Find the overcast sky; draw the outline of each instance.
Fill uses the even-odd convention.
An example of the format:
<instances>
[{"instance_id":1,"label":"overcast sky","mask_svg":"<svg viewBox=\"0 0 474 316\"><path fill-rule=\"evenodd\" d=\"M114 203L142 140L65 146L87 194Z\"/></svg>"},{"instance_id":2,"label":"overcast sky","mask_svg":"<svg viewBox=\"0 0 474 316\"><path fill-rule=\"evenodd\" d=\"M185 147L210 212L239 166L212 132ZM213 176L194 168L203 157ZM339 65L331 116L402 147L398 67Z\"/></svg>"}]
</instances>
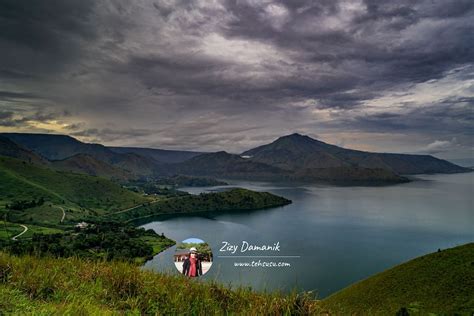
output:
<instances>
[{"instance_id":1,"label":"overcast sky","mask_svg":"<svg viewBox=\"0 0 474 316\"><path fill-rule=\"evenodd\" d=\"M472 158L474 112L474 0L406 0L380 1L292 0L278 1L256 0L215 1L175 0L94 1L88 0L0 0L0 131L24 131L68 134L82 140L112 145L126 145L162 148L239 152L269 142L282 135L298 132L341 146L372 151L426 153L446 158Z\"/></svg>"}]
</instances>

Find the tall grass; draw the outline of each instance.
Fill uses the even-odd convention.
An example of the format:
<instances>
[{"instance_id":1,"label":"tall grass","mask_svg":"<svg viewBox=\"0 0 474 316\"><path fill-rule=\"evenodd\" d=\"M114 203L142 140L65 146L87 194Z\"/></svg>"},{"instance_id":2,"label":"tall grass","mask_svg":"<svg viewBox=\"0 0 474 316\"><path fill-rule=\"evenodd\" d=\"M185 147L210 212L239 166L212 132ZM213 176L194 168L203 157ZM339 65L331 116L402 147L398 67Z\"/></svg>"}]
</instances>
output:
<instances>
[{"instance_id":1,"label":"tall grass","mask_svg":"<svg viewBox=\"0 0 474 316\"><path fill-rule=\"evenodd\" d=\"M168 273L158 273L140 270L138 266L122 262L89 261L77 258L38 258L31 256L17 257L0 252L0 311L16 314L28 313L49 315L50 314L107 314L206 315L239 314L254 315L306 315L319 313L318 302L309 294L299 294L295 292L285 295L281 293L257 293L248 288L240 287L232 289L216 283L186 278L181 275Z\"/></svg>"}]
</instances>

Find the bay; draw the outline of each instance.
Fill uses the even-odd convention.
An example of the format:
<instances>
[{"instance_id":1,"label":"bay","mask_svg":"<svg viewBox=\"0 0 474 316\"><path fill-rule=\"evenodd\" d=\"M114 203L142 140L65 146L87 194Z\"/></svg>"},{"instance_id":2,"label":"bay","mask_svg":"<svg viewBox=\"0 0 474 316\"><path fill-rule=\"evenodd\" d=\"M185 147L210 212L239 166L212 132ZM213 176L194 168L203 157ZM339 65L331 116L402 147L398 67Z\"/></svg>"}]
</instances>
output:
<instances>
[{"instance_id":1,"label":"bay","mask_svg":"<svg viewBox=\"0 0 474 316\"><path fill-rule=\"evenodd\" d=\"M294 202L287 206L257 211L217 212L180 216L159 217L141 225L178 241L191 237L203 239L210 244L214 254L214 262L211 269L203 278L216 280L234 286L245 285L261 291L279 289L285 292L296 290L314 291L322 298L346 286L415 257L442 249L474 241L474 173L445 175L420 175L413 182L390 186L368 187L342 187L326 185L304 185L300 186L249 182L232 182L230 187L242 187L259 191L267 191L290 199ZM224 240L232 244L241 244L243 240L253 244L280 244L280 252L265 253L257 252L231 254L219 252ZM176 273L172 259L174 246L145 263L144 268ZM289 263L290 267L237 267L233 264L258 260ZM226 189L226 187L186 188L181 189L194 194ZM254 257L236 258L228 255L277 255L281 257L265 258Z\"/></svg>"}]
</instances>

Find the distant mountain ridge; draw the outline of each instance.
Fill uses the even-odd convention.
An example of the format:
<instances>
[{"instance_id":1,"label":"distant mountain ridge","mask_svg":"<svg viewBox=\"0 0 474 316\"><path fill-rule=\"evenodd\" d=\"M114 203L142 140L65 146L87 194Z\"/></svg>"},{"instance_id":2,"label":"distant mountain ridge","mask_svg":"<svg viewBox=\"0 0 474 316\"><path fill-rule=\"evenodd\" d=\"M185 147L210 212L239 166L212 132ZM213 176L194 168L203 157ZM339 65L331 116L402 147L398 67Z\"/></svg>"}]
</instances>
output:
<instances>
[{"instance_id":1,"label":"distant mountain ridge","mask_svg":"<svg viewBox=\"0 0 474 316\"><path fill-rule=\"evenodd\" d=\"M150 158L137 155L133 153L127 153L121 154L113 151L104 145L98 144L83 143L72 137L64 135L50 134L9 133L2 133L1 135L10 139L18 144L35 152L50 160L62 160L80 154L84 154L111 165L125 170L132 173L140 175L151 175L157 163L157 162Z\"/></svg>"},{"instance_id":2,"label":"distant mountain ridge","mask_svg":"<svg viewBox=\"0 0 474 316\"><path fill-rule=\"evenodd\" d=\"M374 169L385 169L400 174L448 173L466 172L470 170L444 160L439 159L429 155L394 154L388 153L374 153L342 148L337 146L328 144L311 138L307 136L296 133L290 135L281 137L269 144L260 146L242 153L242 156L250 156L251 160L279 167L286 170L305 169L335 168L339 167L350 168L352 167Z\"/></svg>"},{"instance_id":3,"label":"distant mountain ridge","mask_svg":"<svg viewBox=\"0 0 474 316\"><path fill-rule=\"evenodd\" d=\"M49 161L43 157L32 151L20 146L16 143L8 138L0 135L0 156L5 156L15 158L32 163L39 164L49 164Z\"/></svg>"},{"instance_id":4,"label":"distant mountain ridge","mask_svg":"<svg viewBox=\"0 0 474 316\"><path fill-rule=\"evenodd\" d=\"M80 153L70 157L60 160L56 160L51 162L53 168L57 170L68 171L87 174L93 176L97 176L119 180L127 180L137 178L134 174L126 170L119 168L97 159L87 154Z\"/></svg>"},{"instance_id":5,"label":"distant mountain ridge","mask_svg":"<svg viewBox=\"0 0 474 316\"><path fill-rule=\"evenodd\" d=\"M159 173L164 174L182 174L196 176L208 176L220 178L258 180L284 180L287 176L285 171L270 165L245 159L238 155L228 153L224 151L219 152L202 154L181 163L175 164L161 165Z\"/></svg>"},{"instance_id":6,"label":"distant mountain ridge","mask_svg":"<svg viewBox=\"0 0 474 316\"><path fill-rule=\"evenodd\" d=\"M151 148L131 147L107 147L115 152L120 153L133 153L142 156L151 158L155 160L160 163L179 163L187 160L199 155L204 154L204 152L183 151L175 150L168 150Z\"/></svg>"},{"instance_id":7,"label":"distant mountain ridge","mask_svg":"<svg viewBox=\"0 0 474 316\"><path fill-rule=\"evenodd\" d=\"M69 136L61 135L9 133L2 133L0 137L0 144L5 144L0 151L0 155L4 155L50 165L54 168L117 179L134 179L138 177L153 178L166 176L181 175L213 177L224 179L234 179L268 181L287 181L357 183L396 183L409 181L404 175L431 173L447 173L468 172L473 170L427 155L419 155L380 153L374 153L342 148L297 133L281 137L271 143L248 150L239 155L223 151L211 153L145 148L123 147L107 147L103 145L83 143ZM22 148L14 149L15 144Z\"/></svg>"},{"instance_id":8,"label":"distant mountain ridge","mask_svg":"<svg viewBox=\"0 0 474 316\"><path fill-rule=\"evenodd\" d=\"M161 166L163 172L172 173L187 174L195 176L202 176L206 175L219 178L228 179L254 180L263 181L315 182L354 183L395 183L408 181L409 180L390 171L385 169L374 169L339 166L314 169L301 167L293 169L283 168L277 164L275 165L249 158L243 158L239 155L223 152L212 153L200 155L182 163L170 165L165 165Z\"/></svg>"}]
</instances>

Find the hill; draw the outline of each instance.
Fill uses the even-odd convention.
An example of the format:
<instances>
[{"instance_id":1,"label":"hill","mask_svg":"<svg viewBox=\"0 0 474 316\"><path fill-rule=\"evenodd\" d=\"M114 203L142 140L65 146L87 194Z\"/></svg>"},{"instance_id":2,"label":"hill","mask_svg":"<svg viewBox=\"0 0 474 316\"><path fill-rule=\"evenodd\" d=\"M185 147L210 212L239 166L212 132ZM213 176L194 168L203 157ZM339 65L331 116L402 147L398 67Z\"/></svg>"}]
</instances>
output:
<instances>
[{"instance_id":1,"label":"hill","mask_svg":"<svg viewBox=\"0 0 474 316\"><path fill-rule=\"evenodd\" d=\"M115 180L120 180L122 181L135 179L137 176L130 172L97 159L87 154L77 154L61 160L55 160L51 161L36 153L23 147L6 137L0 136L0 156L10 157L38 165L52 168L53 169L63 171L68 171L103 177Z\"/></svg>"},{"instance_id":2,"label":"hill","mask_svg":"<svg viewBox=\"0 0 474 316\"><path fill-rule=\"evenodd\" d=\"M186 151L168 150L151 148L129 147L107 147L115 152L120 153L133 153L142 156L151 158L160 163L178 163L182 162L199 155L203 153L201 152Z\"/></svg>"},{"instance_id":3,"label":"hill","mask_svg":"<svg viewBox=\"0 0 474 316\"><path fill-rule=\"evenodd\" d=\"M16 143L45 157L50 160L60 160L79 154L88 154L100 160L108 161L106 160L120 159L113 152L104 146L99 144L88 144L81 142L74 138L66 135L48 134L18 133L2 133L1 136L8 138Z\"/></svg>"},{"instance_id":4,"label":"hill","mask_svg":"<svg viewBox=\"0 0 474 316\"><path fill-rule=\"evenodd\" d=\"M221 152L201 154L181 163L163 165L158 169L160 174L166 174L170 175L179 174L195 176L205 176L226 178L262 180L283 179L286 175L285 171L275 167L262 163L247 160L237 155L228 153L224 151L219 151Z\"/></svg>"},{"instance_id":5,"label":"hill","mask_svg":"<svg viewBox=\"0 0 474 316\"><path fill-rule=\"evenodd\" d=\"M126 212L118 212L114 214L110 214L109 218L122 221L129 221L141 218L167 214L182 214L199 212L220 211L230 211L255 210L283 206L291 203L291 200L265 192L258 192L240 188L236 188L225 191L209 193L203 193L199 195L187 195L160 200L152 203L147 203L142 206L132 209Z\"/></svg>"},{"instance_id":6,"label":"hill","mask_svg":"<svg viewBox=\"0 0 474 316\"><path fill-rule=\"evenodd\" d=\"M427 155L392 154L388 153L374 153L342 148L337 146L328 144L311 138L307 136L296 133L281 137L269 144L260 146L242 153L242 156L249 156L250 160L267 164L287 170L295 170L308 169L313 170L329 168L338 168L383 169L400 175L405 174L446 173L467 172L471 170L437 158Z\"/></svg>"},{"instance_id":7,"label":"hill","mask_svg":"<svg viewBox=\"0 0 474 316\"><path fill-rule=\"evenodd\" d=\"M38 199L43 198L55 204L67 204L72 205L78 208L86 208L100 213L104 213L122 209L127 207L131 207L148 200L140 195L125 189L118 185L108 180L103 178L67 172L61 172L16 159L4 157L0 156L0 200L4 203L10 203L14 201Z\"/></svg>"},{"instance_id":8,"label":"hill","mask_svg":"<svg viewBox=\"0 0 474 316\"><path fill-rule=\"evenodd\" d=\"M380 168L366 168L344 165L316 168L302 165L292 169L277 163L273 165L260 160L244 158L241 156L222 151L220 152L203 154L190 159L182 163L170 165L164 165L160 167L163 174L170 173L176 173L197 176L209 176L226 179L238 179L266 181L329 182L343 184L352 184L362 183L366 184L385 183L394 183L407 182L406 178L400 176L389 170ZM298 160L299 154L295 154L294 160Z\"/></svg>"},{"instance_id":9,"label":"hill","mask_svg":"<svg viewBox=\"0 0 474 316\"><path fill-rule=\"evenodd\" d=\"M127 172L139 175L148 175L152 174L154 169L158 162L148 157L141 156L134 153L119 153L115 152L103 145L99 144L95 144L83 143L72 137L64 135L46 134L12 133L2 133L0 136L7 138L24 147L50 160L62 160L80 154L85 154L95 159L111 165L117 168L123 169Z\"/></svg>"},{"instance_id":10,"label":"hill","mask_svg":"<svg viewBox=\"0 0 474 316\"><path fill-rule=\"evenodd\" d=\"M30 163L34 163L40 165L48 165L49 161L43 157L39 155L34 152L22 147L6 137L0 136L0 156L5 156L19 159Z\"/></svg>"},{"instance_id":11,"label":"hill","mask_svg":"<svg viewBox=\"0 0 474 316\"><path fill-rule=\"evenodd\" d=\"M427 315L431 313L447 315L471 315L474 311L474 250L474 242L465 245L422 256L388 270L357 283L334 294L322 301L322 306L336 314L379 315L394 315L403 308L410 314L416 314Z\"/></svg>"},{"instance_id":12,"label":"hill","mask_svg":"<svg viewBox=\"0 0 474 316\"><path fill-rule=\"evenodd\" d=\"M343 148L322 142L300 134L293 134L281 137L269 144L260 146L238 155L225 152L205 153L129 147L108 147L98 144L86 144L66 135L4 133L0 135L49 160L60 160L62 163L55 163L63 170L69 170L116 179L157 178L173 176L179 174L183 175L229 179L268 181L328 182L338 184L388 184L406 182L405 174L469 172L473 170L427 155L415 155L365 152Z\"/></svg>"},{"instance_id":13,"label":"hill","mask_svg":"<svg viewBox=\"0 0 474 316\"><path fill-rule=\"evenodd\" d=\"M128 180L136 178L136 175L124 169L119 168L96 159L89 155L85 154L76 154L76 155L60 160L52 161L51 165L54 169L64 171L68 171L86 174L94 176L98 176L115 180Z\"/></svg>"}]
</instances>

